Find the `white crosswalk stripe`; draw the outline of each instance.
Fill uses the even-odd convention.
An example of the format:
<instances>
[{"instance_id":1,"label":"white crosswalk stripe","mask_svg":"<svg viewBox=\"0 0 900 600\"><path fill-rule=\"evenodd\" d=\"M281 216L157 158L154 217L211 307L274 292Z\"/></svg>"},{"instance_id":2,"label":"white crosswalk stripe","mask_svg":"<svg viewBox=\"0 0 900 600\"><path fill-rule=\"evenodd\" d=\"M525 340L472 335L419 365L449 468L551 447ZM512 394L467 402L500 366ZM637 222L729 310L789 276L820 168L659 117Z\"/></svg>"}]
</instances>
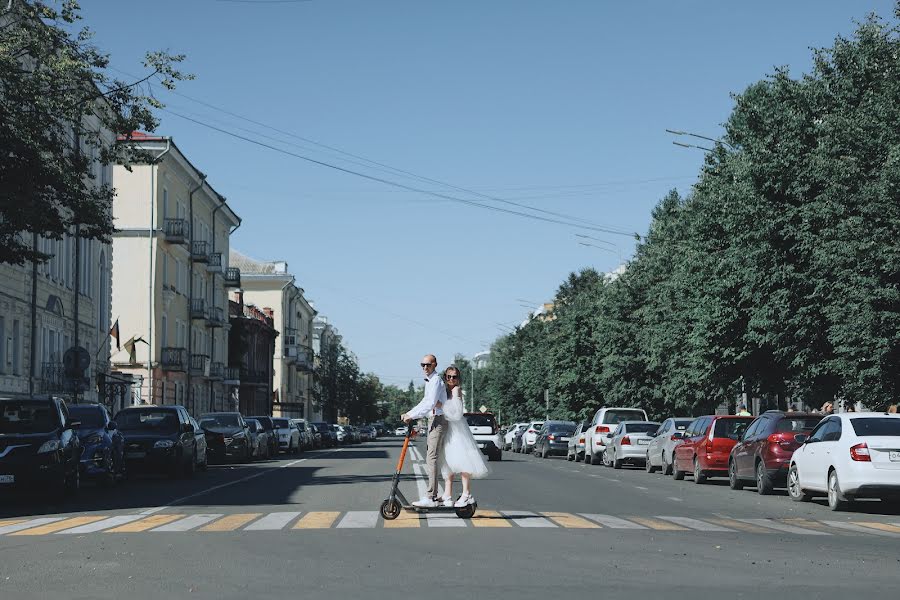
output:
<instances>
[{"instance_id":1,"label":"white crosswalk stripe","mask_svg":"<svg viewBox=\"0 0 900 600\"><path fill-rule=\"evenodd\" d=\"M223 514L194 514L165 525L150 530L154 532L179 532L188 531L195 528L200 527L210 522L223 516Z\"/></svg>"},{"instance_id":2,"label":"white crosswalk stripe","mask_svg":"<svg viewBox=\"0 0 900 600\"><path fill-rule=\"evenodd\" d=\"M287 511L283 512L276 512L270 513L244 528L247 531L265 531L280 530L287 526L292 521L296 519L301 513L298 511Z\"/></svg>"},{"instance_id":3,"label":"white crosswalk stripe","mask_svg":"<svg viewBox=\"0 0 900 600\"><path fill-rule=\"evenodd\" d=\"M648 529L645 526L620 518L608 515L596 514L590 514L580 513L581 516L607 527L615 529Z\"/></svg>"},{"instance_id":4,"label":"white crosswalk stripe","mask_svg":"<svg viewBox=\"0 0 900 600\"><path fill-rule=\"evenodd\" d=\"M742 522L788 533L792 533L800 535L831 535L826 532L803 528L769 519L755 518L744 518L742 519L733 519Z\"/></svg>"},{"instance_id":5,"label":"white crosswalk stripe","mask_svg":"<svg viewBox=\"0 0 900 600\"><path fill-rule=\"evenodd\" d=\"M823 521L823 523L829 526L859 533L864 533L884 536L889 537L900 538L900 534L893 532L866 527L852 523L837 521Z\"/></svg>"},{"instance_id":6,"label":"white crosswalk stripe","mask_svg":"<svg viewBox=\"0 0 900 600\"><path fill-rule=\"evenodd\" d=\"M19 531L63 520L63 517L44 517L34 519L21 523L7 525L0 528L0 535L2 535Z\"/></svg>"},{"instance_id":7,"label":"white crosswalk stripe","mask_svg":"<svg viewBox=\"0 0 900 600\"><path fill-rule=\"evenodd\" d=\"M513 520L514 523L520 527L527 528L555 528L558 526L550 521L531 512L525 511L501 511L501 514Z\"/></svg>"},{"instance_id":8,"label":"white crosswalk stripe","mask_svg":"<svg viewBox=\"0 0 900 600\"><path fill-rule=\"evenodd\" d=\"M457 517L455 513L429 513L426 518L428 527L466 527L467 525L466 520Z\"/></svg>"},{"instance_id":9,"label":"white crosswalk stripe","mask_svg":"<svg viewBox=\"0 0 900 600\"><path fill-rule=\"evenodd\" d=\"M145 518L145 514L139 514L135 515L123 515L115 516L99 521L70 529L57 532L58 535L66 535L92 533L119 526Z\"/></svg>"},{"instance_id":10,"label":"white crosswalk stripe","mask_svg":"<svg viewBox=\"0 0 900 600\"><path fill-rule=\"evenodd\" d=\"M682 526L701 531L730 532L735 531L734 529L730 529L722 526L691 518L686 517L668 516L657 516L656 518L668 521Z\"/></svg>"},{"instance_id":11,"label":"white crosswalk stripe","mask_svg":"<svg viewBox=\"0 0 900 600\"><path fill-rule=\"evenodd\" d=\"M374 528L380 516L377 511L349 511L338 524L336 528Z\"/></svg>"}]
</instances>

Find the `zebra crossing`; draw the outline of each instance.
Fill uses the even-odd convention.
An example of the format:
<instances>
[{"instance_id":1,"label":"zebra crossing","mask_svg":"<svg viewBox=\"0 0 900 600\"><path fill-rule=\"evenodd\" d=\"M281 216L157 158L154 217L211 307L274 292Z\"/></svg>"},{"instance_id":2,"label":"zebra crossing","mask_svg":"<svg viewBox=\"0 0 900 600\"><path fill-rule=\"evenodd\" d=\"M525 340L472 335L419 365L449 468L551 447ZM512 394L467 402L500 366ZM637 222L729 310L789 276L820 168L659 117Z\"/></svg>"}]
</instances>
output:
<instances>
[{"instance_id":1,"label":"zebra crossing","mask_svg":"<svg viewBox=\"0 0 900 600\"><path fill-rule=\"evenodd\" d=\"M484 529L488 528L560 530L579 529L600 529L678 533L698 532L716 534L741 533L794 535L798 536L865 535L900 538L900 522L891 523L862 521L813 520L797 518L744 518L719 515L701 518L663 515L643 516L620 516L584 513L479 510L472 519L461 519L452 513L421 514L404 512L394 521L384 521L377 511L297 511L230 513L175 513L61 516L11 519L0 519L0 537L103 534L249 532L337 529L404 529L413 528Z\"/></svg>"}]
</instances>

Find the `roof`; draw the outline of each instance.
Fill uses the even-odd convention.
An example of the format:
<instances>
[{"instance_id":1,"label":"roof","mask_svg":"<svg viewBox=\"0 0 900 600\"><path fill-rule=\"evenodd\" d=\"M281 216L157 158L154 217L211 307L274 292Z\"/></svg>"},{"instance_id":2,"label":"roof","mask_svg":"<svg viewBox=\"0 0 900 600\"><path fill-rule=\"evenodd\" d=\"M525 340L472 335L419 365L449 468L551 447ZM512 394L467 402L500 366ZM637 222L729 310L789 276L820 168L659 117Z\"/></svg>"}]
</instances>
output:
<instances>
[{"instance_id":1,"label":"roof","mask_svg":"<svg viewBox=\"0 0 900 600\"><path fill-rule=\"evenodd\" d=\"M118 141L125 141L129 140L138 141L164 141L168 138L161 136L153 135L140 131L133 131L128 135L119 135L117 138Z\"/></svg>"},{"instance_id":2,"label":"roof","mask_svg":"<svg viewBox=\"0 0 900 600\"><path fill-rule=\"evenodd\" d=\"M229 265L240 269L242 274L273 274L286 275L286 263L279 261L274 261L270 262L258 260L247 256L231 248L229 256Z\"/></svg>"}]
</instances>

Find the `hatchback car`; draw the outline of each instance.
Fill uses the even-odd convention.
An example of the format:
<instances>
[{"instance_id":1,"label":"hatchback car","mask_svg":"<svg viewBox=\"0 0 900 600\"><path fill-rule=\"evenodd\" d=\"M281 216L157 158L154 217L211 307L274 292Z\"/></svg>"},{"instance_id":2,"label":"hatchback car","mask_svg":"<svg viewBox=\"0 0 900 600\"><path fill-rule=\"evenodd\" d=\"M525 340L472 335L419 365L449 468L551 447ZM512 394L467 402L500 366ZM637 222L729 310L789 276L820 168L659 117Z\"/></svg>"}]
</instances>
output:
<instances>
[{"instance_id":1,"label":"hatchback car","mask_svg":"<svg viewBox=\"0 0 900 600\"><path fill-rule=\"evenodd\" d=\"M585 431L590 425L590 420L585 420L579 424L570 440L569 440L567 448L567 460L574 461L578 461L583 460L585 445Z\"/></svg>"},{"instance_id":2,"label":"hatchback car","mask_svg":"<svg viewBox=\"0 0 900 600\"><path fill-rule=\"evenodd\" d=\"M64 401L54 399L0 399L0 490L10 487L27 489L36 486L46 486L62 492L76 493L80 486L80 460L82 452L82 445L77 433L80 423L71 418Z\"/></svg>"},{"instance_id":3,"label":"hatchback car","mask_svg":"<svg viewBox=\"0 0 900 600\"><path fill-rule=\"evenodd\" d=\"M671 417L663 421L647 447L647 459L644 467L649 473L659 469L666 475L672 475L673 452L675 447L680 441L682 434L693 420L692 418Z\"/></svg>"},{"instance_id":4,"label":"hatchback car","mask_svg":"<svg viewBox=\"0 0 900 600\"><path fill-rule=\"evenodd\" d=\"M621 421L648 421L646 413L643 409L611 407L599 409L594 415L589 426L586 431L585 440L585 451L584 460L586 464L599 464L603 457L607 442L611 439L613 430Z\"/></svg>"},{"instance_id":5,"label":"hatchback car","mask_svg":"<svg viewBox=\"0 0 900 600\"><path fill-rule=\"evenodd\" d=\"M611 441L607 443L605 458L612 467L620 470L625 463L643 465L646 460L646 449L652 439L652 435L659 429L661 423L645 421L625 421L618 424L614 431Z\"/></svg>"},{"instance_id":6,"label":"hatchback car","mask_svg":"<svg viewBox=\"0 0 900 600\"><path fill-rule=\"evenodd\" d=\"M897 500L900 496L900 415L876 413L841 413L824 418L805 440L801 437L802 445L793 453L788 474L788 493L793 501L807 501L814 495L826 495L831 510L842 510L859 498L880 498L884 500Z\"/></svg>"},{"instance_id":7,"label":"hatchback car","mask_svg":"<svg viewBox=\"0 0 900 600\"><path fill-rule=\"evenodd\" d=\"M138 471L149 471L166 472L173 477L181 475L190 477L194 475L197 465L197 445L194 428L186 409L177 405L166 406L138 406L125 408L117 414L115 420L120 430L125 437L125 450L126 468L131 473Z\"/></svg>"},{"instance_id":8,"label":"hatchback car","mask_svg":"<svg viewBox=\"0 0 900 600\"><path fill-rule=\"evenodd\" d=\"M565 455L568 448L569 442L575 433L576 425L575 421L560 421L553 420L549 421L545 421L538 435L533 451L535 455L544 458L553 455Z\"/></svg>"},{"instance_id":9,"label":"hatchback car","mask_svg":"<svg viewBox=\"0 0 900 600\"><path fill-rule=\"evenodd\" d=\"M521 449L520 451L527 454L532 450L538 435L543 425L543 421L531 421L525 429L524 429L521 440Z\"/></svg>"},{"instance_id":10,"label":"hatchback car","mask_svg":"<svg viewBox=\"0 0 900 600\"><path fill-rule=\"evenodd\" d=\"M464 413L464 417L479 449L487 456L489 461L497 461L502 460L502 445L503 443L495 417L492 413Z\"/></svg>"},{"instance_id":11,"label":"hatchback car","mask_svg":"<svg viewBox=\"0 0 900 600\"><path fill-rule=\"evenodd\" d=\"M206 413L200 417L199 424L205 435L208 457L214 461L223 462L229 460L248 461L253 454L248 425L239 412L221 412L219 413Z\"/></svg>"},{"instance_id":12,"label":"hatchback car","mask_svg":"<svg viewBox=\"0 0 900 600\"><path fill-rule=\"evenodd\" d=\"M74 404L68 407L70 419L80 423L77 433L83 448L81 455L80 466L82 479L91 479L103 485L111 485L125 475L124 444L124 437L118 429L116 422L111 419L106 408L100 404Z\"/></svg>"},{"instance_id":13,"label":"hatchback car","mask_svg":"<svg viewBox=\"0 0 900 600\"><path fill-rule=\"evenodd\" d=\"M797 438L805 439L823 417L819 415L794 412L790 413L774 410L764 413L751 423L740 440L731 451L729 462L729 483L732 490L741 490L746 482L755 482L758 494L764 495L770 494L776 486L781 487L785 485L791 457L793 453L801 445Z\"/></svg>"},{"instance_id":14,"label":"hatchback car","mask_svg":"<svg viewBox=\"0 0 900 600\"><path fill-rule=\"evenodd\" d=\"M704 483L708 477L727 476L729 454L754 418L750 416L710 415L697 418L688 426L674 452L673 477L677 480L683 479L686 473L693 473L694 484Z\"/></svg>"}]
</instances>

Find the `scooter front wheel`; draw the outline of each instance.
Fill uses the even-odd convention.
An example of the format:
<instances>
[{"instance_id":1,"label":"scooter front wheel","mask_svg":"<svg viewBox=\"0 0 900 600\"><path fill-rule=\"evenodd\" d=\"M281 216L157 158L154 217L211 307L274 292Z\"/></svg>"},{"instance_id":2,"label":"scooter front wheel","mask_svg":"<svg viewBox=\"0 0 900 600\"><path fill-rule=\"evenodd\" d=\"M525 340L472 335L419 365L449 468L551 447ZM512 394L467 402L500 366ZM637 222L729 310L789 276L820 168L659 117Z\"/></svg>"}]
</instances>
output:
<instances>
[{"instance_id":1,"label":"scooter front wheel","mask_svg":"<svg viewBox=\"0 0 900 600\"><path fill-rule=\"evenodd\" d=\"M402 508L399 502L395 500L386 499L382 504L380 508L381 517L386 520L394 520L400 515Z\"/></svg>"},{"instance_id":2,"label":"scooter front wheel","mask_svg":"<svg viewBox=\"0 0 900 600\"><path fill-rule=\"evenodd\" d=\"M476 513L477 504L472 503L460 508L456 508L456 514L459 518L466 519L470 519Z\"/></svg>"}]
</instances>

